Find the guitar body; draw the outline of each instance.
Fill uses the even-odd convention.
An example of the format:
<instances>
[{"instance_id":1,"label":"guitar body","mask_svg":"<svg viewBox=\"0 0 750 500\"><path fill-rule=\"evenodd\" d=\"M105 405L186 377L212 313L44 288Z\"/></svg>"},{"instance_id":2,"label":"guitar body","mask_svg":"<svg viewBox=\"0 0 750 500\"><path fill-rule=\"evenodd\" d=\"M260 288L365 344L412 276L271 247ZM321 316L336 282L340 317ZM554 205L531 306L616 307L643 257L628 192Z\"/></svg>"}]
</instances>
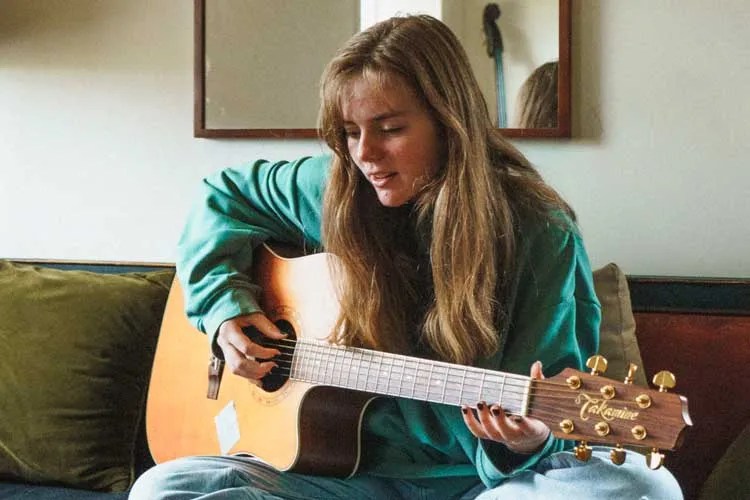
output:
<instances>
[{"instance_id":1,"label":"guitar body","mask_svg":"<svg viewBox=\"0 0 750 500\"><path fill-rule=\"evenodd\" d=\"M176 279L168 298L150 382L146 416L147 435L152 456L157 463L184 456L246 453L258 457L280 470L347 477L355 472L359 462L361 417L366 406L373 396L361 392L288 380L279 388L269 391L227 371L223 377L217 399L206 398L210 352L207 337L192 326L185 315L182 289ZM338 309L327 268L327 253L289 259L281 257L266 247L256 253L254 282L263 284L261 306L271 320L289 323L298 338L325 339L335 324Z\"/></svg>"}]
</instances>

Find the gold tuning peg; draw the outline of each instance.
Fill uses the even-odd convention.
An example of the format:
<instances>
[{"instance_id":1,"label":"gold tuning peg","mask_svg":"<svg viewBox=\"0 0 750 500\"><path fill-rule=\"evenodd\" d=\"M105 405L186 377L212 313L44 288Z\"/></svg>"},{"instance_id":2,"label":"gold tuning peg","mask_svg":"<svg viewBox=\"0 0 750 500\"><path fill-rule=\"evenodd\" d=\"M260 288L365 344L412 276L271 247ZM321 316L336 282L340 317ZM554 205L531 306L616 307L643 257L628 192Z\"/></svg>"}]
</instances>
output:
<instances>
[{"instance_id":1,"label":"gold tuning peg","mask_svg":"<svg viewBox=\"0 0 750 500\"><path fill-rule=\"evenodd\" d=\"M624 380L625 385L626 384L633 384L635 372L638 370L638 366L633 363L629 363L628 370L626 377Z\"/></svg>"},{"instance_id":2,"label":"gold tuning peg","mask_svg":"<svg viewBox=\"0 0 750 500\"><path fill-rule=\"evenodd\" d=\"M654 375L652 381L655 385L659 387L659 392L667 392L668 389L673 389L676 385L676 378L671 372L667 371L660 371Z\"/></svg>"},{"instance_id":3,"label":"gold tuning peg","mask_svg":"<svg viewBox=\"0 0 750 500\"><path fill-rule=\"evenodd\" d=\"M586 365L591 371L591 375L598 375L605 372L608 364L607 359L600 355L596 355L591 357L587 359Z\"/></svg>"},{"instance_id":4,"label":"gold tuning peg","mask_svg":"<svg viewBox=\"0 0 750 500\"><path fill-rule=\"evenodd\" d=\"M574 454L577 459L583 462L587 462L591 458L592 452L592 448L588 446L587 441L582 441L574 447Z\"/></svg>"},{"instance_id":5,"label":"gold tuning peg","mask_svg":"<svg viewBox=\"0 0 750 500\"><path fill-rule=\"evenodd\" d=\"M652 448L652 450L646 455L646 459L648 467L653 470L657 470L663 465L664 461L664 454L660 452L658 448Z\"/></svg>"},{"instance_id":6,"label":"gold tuning peg","mask_svg":"<svg viewBox=\"0 0 750 500\"><path fill-rule=\"evenodd\" d=\"M610 452L610 458L613 463L617 465L622 465L625 461L626 455L626 451L622 448L621 444L617 443L615 447Z\"/></svg>"}]
</instances>

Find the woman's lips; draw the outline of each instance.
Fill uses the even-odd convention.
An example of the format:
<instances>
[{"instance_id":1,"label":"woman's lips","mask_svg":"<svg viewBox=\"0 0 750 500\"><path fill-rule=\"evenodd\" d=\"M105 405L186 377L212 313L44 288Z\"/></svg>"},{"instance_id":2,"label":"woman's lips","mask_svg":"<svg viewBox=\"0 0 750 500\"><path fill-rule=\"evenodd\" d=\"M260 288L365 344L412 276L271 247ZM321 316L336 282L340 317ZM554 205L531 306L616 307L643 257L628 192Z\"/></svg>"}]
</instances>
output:
<instances>
[{"instance_id":1,"label":"woman's lips","mask_svg":"<svg viewBox=\"0 0 750 500\"><path fill-rule=\"evenodd\" d=\"M368 176L372 185L378 188L384 187L397 173L377 173L375 174L371 174Z\"/></svg>"}]
</instances>

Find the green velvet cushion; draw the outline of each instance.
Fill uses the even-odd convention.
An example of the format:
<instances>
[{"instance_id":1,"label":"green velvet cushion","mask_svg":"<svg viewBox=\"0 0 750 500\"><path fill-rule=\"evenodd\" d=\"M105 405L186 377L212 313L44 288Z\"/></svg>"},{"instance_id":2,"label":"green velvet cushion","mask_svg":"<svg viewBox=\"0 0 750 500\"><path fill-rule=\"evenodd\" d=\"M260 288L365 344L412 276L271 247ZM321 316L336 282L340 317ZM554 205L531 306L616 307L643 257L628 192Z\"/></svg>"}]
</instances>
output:
<instances>
[{"instance_id":1,"label":"green velvet cushion","mask_svg":"<svg viewBox=\"0 0 750 500\"><path fill-rule=\"evenodd\" d=\"M643 386L647 385L643 364L635 332L635 321L632 311L629 291L626 276L616 264L611 263L593 272L595 290L602 307L602 320L600 330L600 347L599 351L608 361L608 369L604 375L609 378L621 381L627 376L629 362L638 366L633 382Z\"/></svg>"},{"instance_id":2,"label":"green velvet cushion","mask_svg":"<svg viewBox=\"0 0 750 500\"><path fill-rule=\"evenodd\" d=\"M720 500L747 499L750 495L750 478L747 473L750 469L750 425L748 425L735 440L718 463L707 480L700 495L700 500Z\"/></svg>"},{"instance_id":3,"label":"green velvet cushion","mask_svg":"<svg viewBox=\"0 0 750 500\"><path fill-rule=\"evenodd\" d=\"M101 274L83 271L65 271L0 261L0 399L2 406L0 421L0 478L6 480L57 485L105 491L125 491L134 479L136 447L153 355L166 299L173 274L171 270L125 274Z\"/></svg>"}]
</instances>

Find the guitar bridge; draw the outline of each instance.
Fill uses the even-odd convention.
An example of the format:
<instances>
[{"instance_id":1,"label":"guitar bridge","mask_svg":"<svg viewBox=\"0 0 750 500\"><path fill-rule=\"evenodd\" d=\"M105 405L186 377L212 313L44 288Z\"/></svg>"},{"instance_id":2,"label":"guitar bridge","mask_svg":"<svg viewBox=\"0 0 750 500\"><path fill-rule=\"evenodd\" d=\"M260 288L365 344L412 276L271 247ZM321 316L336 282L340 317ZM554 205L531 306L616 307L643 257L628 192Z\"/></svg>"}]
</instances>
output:
<instances>
[{"instance_id":1,"label":"guitar bridge","mask_svg":"<svg viewBox=\"0 0 750 500\"><path fill-rule=\"evenodd\" d=\"M211 355L208 368L208 388L206 398L215 400L218 399L218 395L224 368L225 362L214 355Z\"/></svg>"}]
</instances>

